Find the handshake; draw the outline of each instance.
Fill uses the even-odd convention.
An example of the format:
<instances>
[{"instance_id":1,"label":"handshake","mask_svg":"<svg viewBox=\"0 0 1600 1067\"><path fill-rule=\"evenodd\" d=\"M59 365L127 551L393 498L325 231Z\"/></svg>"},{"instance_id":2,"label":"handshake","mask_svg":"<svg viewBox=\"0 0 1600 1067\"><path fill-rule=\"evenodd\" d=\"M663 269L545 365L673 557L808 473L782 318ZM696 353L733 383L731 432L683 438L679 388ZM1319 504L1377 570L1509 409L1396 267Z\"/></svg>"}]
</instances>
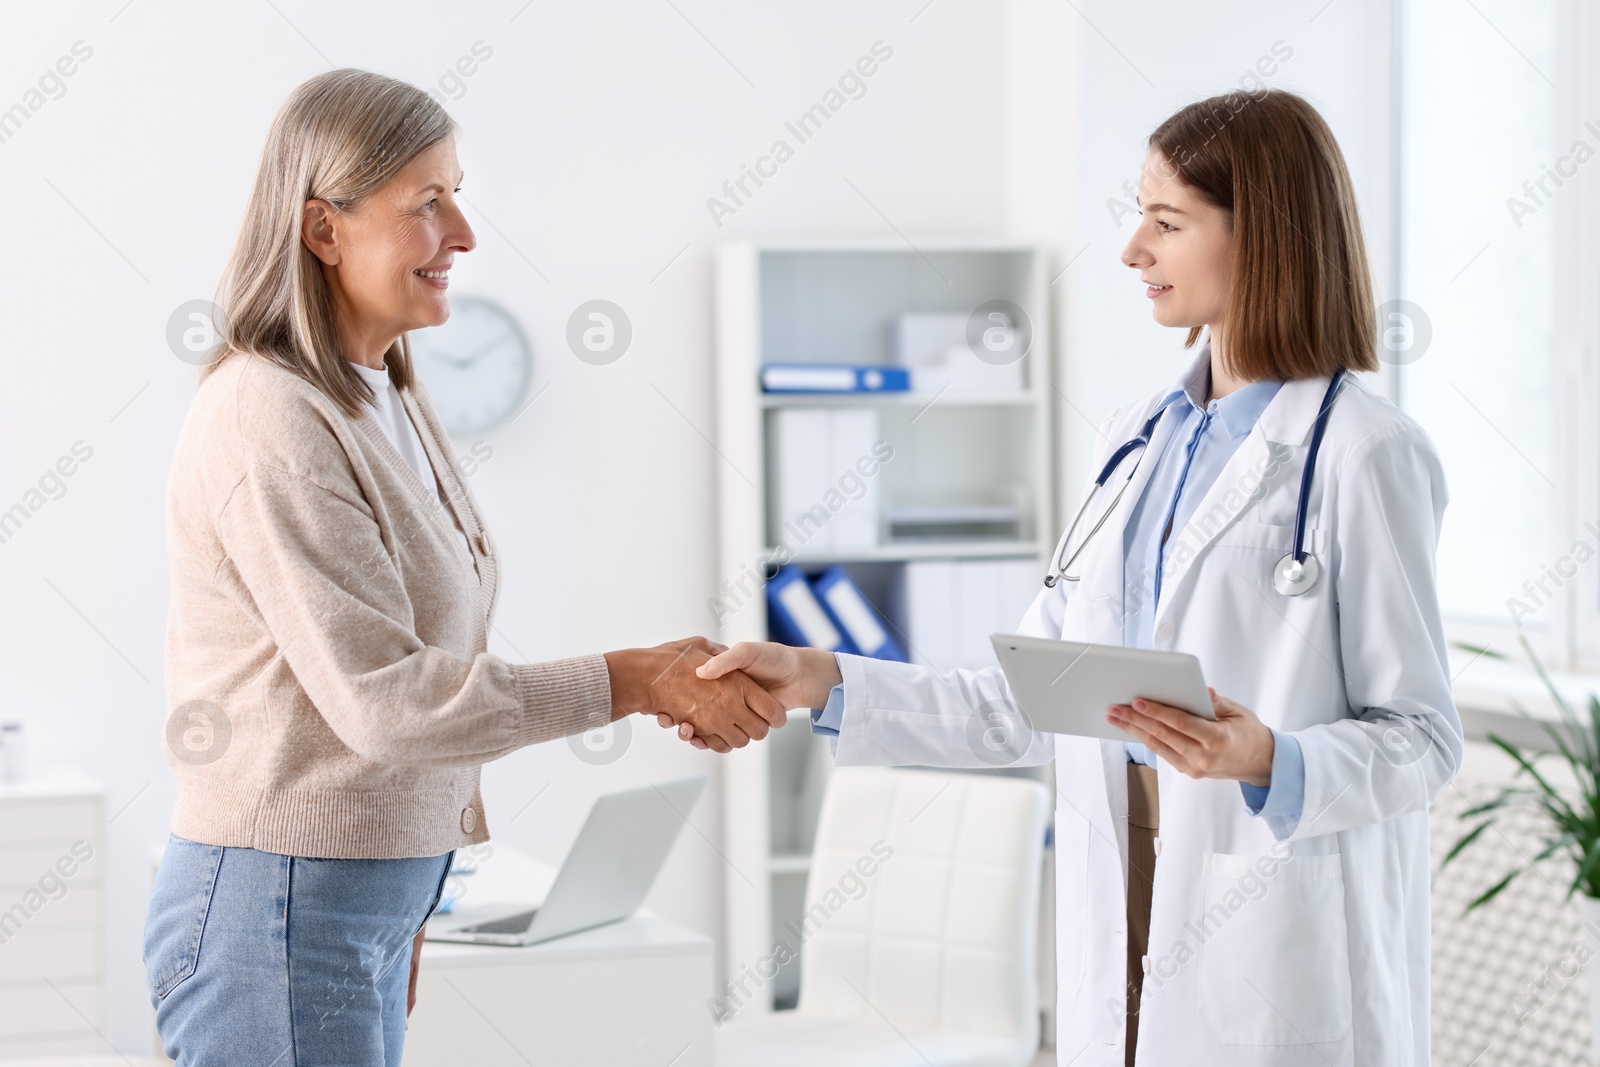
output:
<instances>
[{"instance_id":1,"label":"handshake","mask_svg":"<svg viewBox=\"0 0 1600 1067\"><path fill-rule=\"evenodd\" d=\"M679 737L697 747L724 753L765 737L769 729L783 725L788 709L823 707L832 688L841 681L834 655L821 649L795 647L763 642L741 642L728 648L699 636L652 647L605 653L610 678L614 719L632 713L656 714L663 728L677 727Z\"/></svg>"}]
</instances>

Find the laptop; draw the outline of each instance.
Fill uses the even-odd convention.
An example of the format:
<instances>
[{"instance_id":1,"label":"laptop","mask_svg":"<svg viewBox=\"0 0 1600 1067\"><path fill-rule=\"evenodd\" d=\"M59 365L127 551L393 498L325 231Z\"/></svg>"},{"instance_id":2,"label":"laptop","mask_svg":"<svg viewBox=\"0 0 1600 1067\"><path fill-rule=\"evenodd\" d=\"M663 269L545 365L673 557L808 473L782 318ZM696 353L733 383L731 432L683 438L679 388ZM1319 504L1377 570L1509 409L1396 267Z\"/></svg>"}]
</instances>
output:
<instances>
[{"instance_id":1,"label":"laptop","mask_svg":"<svg viewBox=\"0 0 1600 1067\"><path fill-rule=\"evenodd\" d=\"M700 776L603 795L595 802L543 903L535 908L517 904L481 905L434 916L427 924L426 940L517 946L529 945L627 919L641 906L709 776Z\"/></svg>"}]
</instances>

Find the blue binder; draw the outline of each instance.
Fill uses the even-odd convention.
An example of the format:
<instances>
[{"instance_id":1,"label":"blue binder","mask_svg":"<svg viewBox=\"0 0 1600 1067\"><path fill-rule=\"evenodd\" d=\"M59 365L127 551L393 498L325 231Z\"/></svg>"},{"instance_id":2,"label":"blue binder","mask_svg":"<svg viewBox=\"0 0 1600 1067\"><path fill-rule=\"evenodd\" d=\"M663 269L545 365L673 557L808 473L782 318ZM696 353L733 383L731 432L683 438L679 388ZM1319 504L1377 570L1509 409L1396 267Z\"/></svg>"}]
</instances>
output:
<instances>
[{"instance_id":1,"label":"blue binder","mask_svg":"<svg viewBox=\"0 0 1600 1067\"><path fill-rule=\"evenodd\" d=\"M836 626L862 655L880 659L909 662L905 652L891 635L886 621L866 598L842 566L833 566L811 583L816 595Z\"/></svg>"},{"instance_id":2,"label":"blue binder","mask_svg":"<svg viewBox=\"0 0 1600 1067\"><path fill-rule=\"evenodd\" d=\"M798 567L784 566L766 585L769 625L773 637L784 644L820 648L835 652L857 653L857 649L818 599L811 585Z\"/></svg>"},{"instance_id":3,"label":"blue binder","mask_svg":"<svg viewBox=\"0 0 1600 1067\"><path fill-rule=\"evenodd\" d=\"M834 393L901 392L909 391L911 386L909 369L891 365L846 365L791 363L770 363L762 366L761 379L763 391L770 393Z\"/></svg>"}]
</instances>

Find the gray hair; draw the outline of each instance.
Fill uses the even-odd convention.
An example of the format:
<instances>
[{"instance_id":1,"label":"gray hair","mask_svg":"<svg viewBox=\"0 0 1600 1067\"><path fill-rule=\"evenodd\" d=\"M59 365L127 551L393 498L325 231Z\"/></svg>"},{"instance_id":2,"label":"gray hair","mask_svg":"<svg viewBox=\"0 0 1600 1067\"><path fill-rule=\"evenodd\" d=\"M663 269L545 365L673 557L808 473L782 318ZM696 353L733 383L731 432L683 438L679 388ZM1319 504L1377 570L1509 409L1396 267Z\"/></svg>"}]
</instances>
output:
<instances>
[{"instance_id":1,"label":"gray hair","mask_svg":"<svg viewBox=\"0 0 1600 1067\"><path fill-rule=\"evenodd\" d=\"M201 368L202 379L228 358L249 354L278 364L317 386L352 418L360 417L363 405L373 399L372 390L342 356L335 325L332 300L320 261L301 241L305 201L321 198L343 213L394 178L413 159L456 133L457 127L441 105L420 88L368 71L341 68L312 77L293 92L272 123L237 240L217 292L221 341L216 356ZM392 383L403 390L413 383L408 339L402 334L384 356Z\"/></svg>"}]
</instances>

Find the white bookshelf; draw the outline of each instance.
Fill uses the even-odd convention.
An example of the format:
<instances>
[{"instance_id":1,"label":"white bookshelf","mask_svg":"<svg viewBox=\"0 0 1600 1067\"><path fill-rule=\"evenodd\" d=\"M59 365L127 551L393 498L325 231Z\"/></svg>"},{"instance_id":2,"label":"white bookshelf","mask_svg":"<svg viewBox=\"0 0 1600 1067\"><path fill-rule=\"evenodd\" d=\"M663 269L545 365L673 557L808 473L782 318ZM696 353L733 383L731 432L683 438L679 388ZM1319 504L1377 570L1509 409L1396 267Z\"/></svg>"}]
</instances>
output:
<instances>
[{"instance_id":1,"label":"white bookshelf","mask_svg":"<svg viewBox=\"0 0 1600 1067\"><path fill-rule=\"evenodd\" d=\"M769 528L769 427L775 413L791 408L870 408L878 411L879 436L895 447L895 457L877 475L883 505L920 494L980 497L1002 491L1019 505L1022 518L1017 538L889 541L884 530L877 546L837 551L799 549L790 561L809 571L840 563L897 630L888 596L898 566L913 560L1025 559L1035 561L1042 577L1057 534L1052 464L1053 388L1045 251L1032 245L1000 243L891 243L726 244L717 253L715 286L715 374L719 484L719 583L736 585L771 558L779 538ZM799 917L817 814L831 762L826 739L813 737L803 710L765 743L732 753L723 762L727 975L735 979L771 953L785 921ZM760 388L759 369L766 362L865 364L894 362L892 323L900 314L968 314L994 298L1020 306L1032 322L1032 346L1023 360L1025 387L1021 391L857 394L766 394ZM757 591L723 619L718 638L725 642L768 639L765 595ZM790 964L743 1011L760 1011L793 1002L799 967Z\"/></svg>"},{"instance_id":2,"label":"white bookshelf","mask_svg":"<svg viewBox=\"0 0 1600 1067\"><path fill-rule=\"evenodd\" d=\"M797 552L791 561L804 566L848 562L906 562L918 559L1034 558L1040 555L1040 544L1032 541L1016 542L1001 546L993 542L976 541L972 542L951 541L942 543L914 544L899 546L880 546L876 548L830 552Z\"/></svg>"},{"instance_id":3,"label":"white bookshelf","mask_svg":"<svg viewBox=\"0 0 1600 1067\"><path fill-rule=\"evenodd\" d=\"M760 405L765 408L790 407L911 407L919 409L934 404L944 407L1030 407L1039 403L1039 397L1033 390L1022 393L964 394L949 394L937 397L926 393L889 393L873 395L846 394L834 396L823 394L760 394Z\"/></svg>"}]
</instances>

